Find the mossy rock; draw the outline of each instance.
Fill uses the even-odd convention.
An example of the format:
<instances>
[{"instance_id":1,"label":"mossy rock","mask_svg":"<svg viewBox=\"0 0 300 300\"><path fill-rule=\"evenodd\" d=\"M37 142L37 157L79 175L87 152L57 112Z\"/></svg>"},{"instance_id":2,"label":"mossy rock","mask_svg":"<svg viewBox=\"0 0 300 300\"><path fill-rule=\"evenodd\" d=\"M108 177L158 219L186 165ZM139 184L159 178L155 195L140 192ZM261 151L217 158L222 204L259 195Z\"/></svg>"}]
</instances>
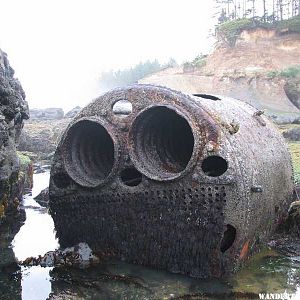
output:
<instances>
[{"instance_id":1,"label":"mossy rock","mask_svg":"<svg viewBox=\"0 0 300 300\"><path fill-rule=\"evenodd\" d=\"M295 184L300 184L300 142L289 142L288 144L289 150L291 154L293 167L294 171L294 178Z\"/></svg>"},{"instance_id":2,"label":"mossy rock","mask_svg":"<svg viewBox=\"0 0 300 300\"><path fill-rule=\"evenodd\" d=\"M296 141L300 142L300 124L285 124L283 125L278 125L278 127L280 131L286 140L291 141Z\"/></svg>"},{"instance_id":3,"label":"mossy rock","mask_svg":"<svg viewBox=\"0 0 300 300\"><path fill-rule=\"evenodd\" d=\"M294 235L298 237L300 237L300 202L299 200L292 203L289 209L288 216L287 218L281 227L283 228L280 228L292 235Z\"/></svg>"}]
</instances>

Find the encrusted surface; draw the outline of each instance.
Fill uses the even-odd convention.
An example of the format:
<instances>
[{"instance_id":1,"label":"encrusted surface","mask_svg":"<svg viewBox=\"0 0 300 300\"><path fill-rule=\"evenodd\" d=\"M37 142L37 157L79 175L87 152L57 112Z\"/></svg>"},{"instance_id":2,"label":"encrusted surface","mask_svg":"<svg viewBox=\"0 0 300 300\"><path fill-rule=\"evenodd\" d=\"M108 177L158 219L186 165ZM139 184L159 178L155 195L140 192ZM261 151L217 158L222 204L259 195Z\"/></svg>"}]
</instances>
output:
<instances>
[{"instance_id":1,"label":"encrusted surface","mask_svg":"<svg viewBox=\"0 0 300 300\"><path fill-rule=\"evenodd\" d=\"M225 186L204 186L197 189L190 188L169 190L152 190L124 193L120 192L91 195L75 195L53 205L52 209L59 211L68 211L68 215L54 215L55 224L64 224L62 228L58 226L57 230L62 234L62 241L69 245L85 239L93 248L100 249L104 253L109 253L133 262L197 276L204 277L213 272L212 265L216 263L215 257L210 254L211 249L219 249L223 233L223 207L226 201ZM217 270L221 267L215 266ZM219 251L215 254L219 256Z\"/></svg>"},{"instance_id":2,"label":"encrusted surface","mask_svg":"<svg viewBox=\"0 0 300 300\"><path fill-rule=\"evenodd\" d=\"M50 188L50 208L61 244L65 247L85 240L95 250L136 263L199 277L220 276L236 269L251 252L255 244L264 241L275 228L291 202L293 188L292 169L289 155L281 135L266 117L257 113L253 107L234 99L221 97L192 97L165 88L146 85L138 85L112 91L96 99L79 113L66 130L57 148L51 173ZM84 144L79 142L85 137L72 138L75 128L83 124L82 120L87 120L99 127ZM114 114L113 105L121 99L132 103L132 112L127 115ZM114 147L108 147L104 136L110 136ZM83 127L78 131L88 135L87 127ZM95 133L105 132L96 139ZM110 164L106 164L106 157L110 157Z\"/></svg>"},{"instance_id":3,"label":"encrusted surface","mask_svg":"<svg viewBox=\"0 0 300 300\"><path fill-rule=\"evenodd\" d=\"M15 210L16 204L16 198L20 195L14 191L17 189L18 175L20 168L20 163L16 152L16 148L18 143L20 134L23 127L23 120L29 118L28 106L26 101L24 92L19 81L14 76L14 71L10 65L6 53L0 49L0 225L6 214L9 210Z\"/></svg>"}]
</instances>

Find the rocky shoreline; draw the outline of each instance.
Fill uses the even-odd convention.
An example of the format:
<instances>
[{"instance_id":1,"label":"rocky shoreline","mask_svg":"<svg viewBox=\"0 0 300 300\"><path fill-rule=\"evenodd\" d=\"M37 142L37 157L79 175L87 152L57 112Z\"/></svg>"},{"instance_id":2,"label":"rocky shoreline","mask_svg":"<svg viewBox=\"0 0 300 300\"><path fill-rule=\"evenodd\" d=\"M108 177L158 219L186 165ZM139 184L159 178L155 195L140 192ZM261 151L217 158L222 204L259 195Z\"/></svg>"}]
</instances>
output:
<instances>
[{"instance_id":1,"label":"rocky shoreline","mask_svg":"<svg viewBox=\"0 0 300 300\"><path fill-rule=\"evenodd\" d=\"M26 121L20 138L18 149L20 151L25 155L29 156L34 162L39 162L44 161L46 163L50 161L53 155L60 137L60 136L74 116L82 109L80 107L76 107L65 114L61 108L52 108L36 110L30 110L30 119Z\"/></svg>"}]
</instances>

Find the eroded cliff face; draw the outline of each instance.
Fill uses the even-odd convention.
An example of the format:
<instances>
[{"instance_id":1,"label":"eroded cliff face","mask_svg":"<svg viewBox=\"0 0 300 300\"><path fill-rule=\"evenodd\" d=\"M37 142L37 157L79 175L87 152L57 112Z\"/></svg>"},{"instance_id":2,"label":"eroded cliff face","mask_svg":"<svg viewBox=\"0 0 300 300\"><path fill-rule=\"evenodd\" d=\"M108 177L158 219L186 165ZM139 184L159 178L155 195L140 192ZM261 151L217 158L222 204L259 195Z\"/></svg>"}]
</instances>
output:
<instances>
[{"instance_id":1,"label":"eroded cliff face","mask_svg":"<svg viewBox=\"0 0 300 300\"><path fill-rule=\"evenodd\" d=\"M275 70L281 70L300 63L300 35L296 33L279 33L272 29L256 28L254 29L242 31L234 47L230 47L220 41L217 43L215 51L210 55L204 68L200 72L205 74L212 72L219 76L232 73L264 74L267 72Z\"/></svg>"},{"instance_id":2,"label":"eroded cliff face","mask_svg":"<svg viewBox=\"0 0 300 300\"><path fill-rule=\"evenodd\" d=\"M18 80L14 78L14 72L9 63L6 53L0 50L0 225L5 216L16 208L22 193L22 181L24 185L23 173L19 171L22 163L16 151L16 146L19 140L20 134L23 127L23 120L29 118L28 104L25 99L25 94Z\"/></svg>"},{"instance_id":3,"label":"eroded cliff face","mask_svg":"<svg viewBox=\"0 0 300 300\"><path fill-rule=\"evenodd\" d=\"M149 76L141 80L140 83L145 83L156 84L165 86L188 93L218 94L233 97L247 102L260 109L264 109L268 115L273 117L278 123L285 123L300 122L300 104L297 106L300 80L295 80L282 76L269 76L273 72L279 72L285 69L296 66L300 66L300 34L280 34L271 29L266 29L258 28L243 31L237 41L235 46L231 47L220 42L216 46L214 52L206 58L205 63L202 67L187 72L181 67L167 69Z\"/></svg>"}]
</instances>

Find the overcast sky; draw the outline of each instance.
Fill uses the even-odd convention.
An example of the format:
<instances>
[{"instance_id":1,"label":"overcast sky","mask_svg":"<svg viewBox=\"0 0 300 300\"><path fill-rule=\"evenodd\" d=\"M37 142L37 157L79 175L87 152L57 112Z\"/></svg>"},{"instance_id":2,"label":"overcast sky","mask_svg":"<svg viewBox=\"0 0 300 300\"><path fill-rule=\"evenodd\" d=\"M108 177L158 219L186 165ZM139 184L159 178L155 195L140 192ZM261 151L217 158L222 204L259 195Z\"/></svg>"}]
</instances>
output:
<instances>
[{"instance_id":1,"label":"overcast sky","mask_svg":"<svg viewBox=\"0 0 300 300\"><path fill-rule=\"evenodd\" d=\"M214 0L112 0L81 0L0 0L0 48L7 53L11 64L25 91L31 108L62 107L67 110L77 105L82 106L101 93L96 83L101 71L129 67L135 65L141 61L157 59L162 63L173 57L179 62L190 60L200 53L209 51L212 41L208 38L209 30L213 28Z\"/></svg>"}]
</instances>

